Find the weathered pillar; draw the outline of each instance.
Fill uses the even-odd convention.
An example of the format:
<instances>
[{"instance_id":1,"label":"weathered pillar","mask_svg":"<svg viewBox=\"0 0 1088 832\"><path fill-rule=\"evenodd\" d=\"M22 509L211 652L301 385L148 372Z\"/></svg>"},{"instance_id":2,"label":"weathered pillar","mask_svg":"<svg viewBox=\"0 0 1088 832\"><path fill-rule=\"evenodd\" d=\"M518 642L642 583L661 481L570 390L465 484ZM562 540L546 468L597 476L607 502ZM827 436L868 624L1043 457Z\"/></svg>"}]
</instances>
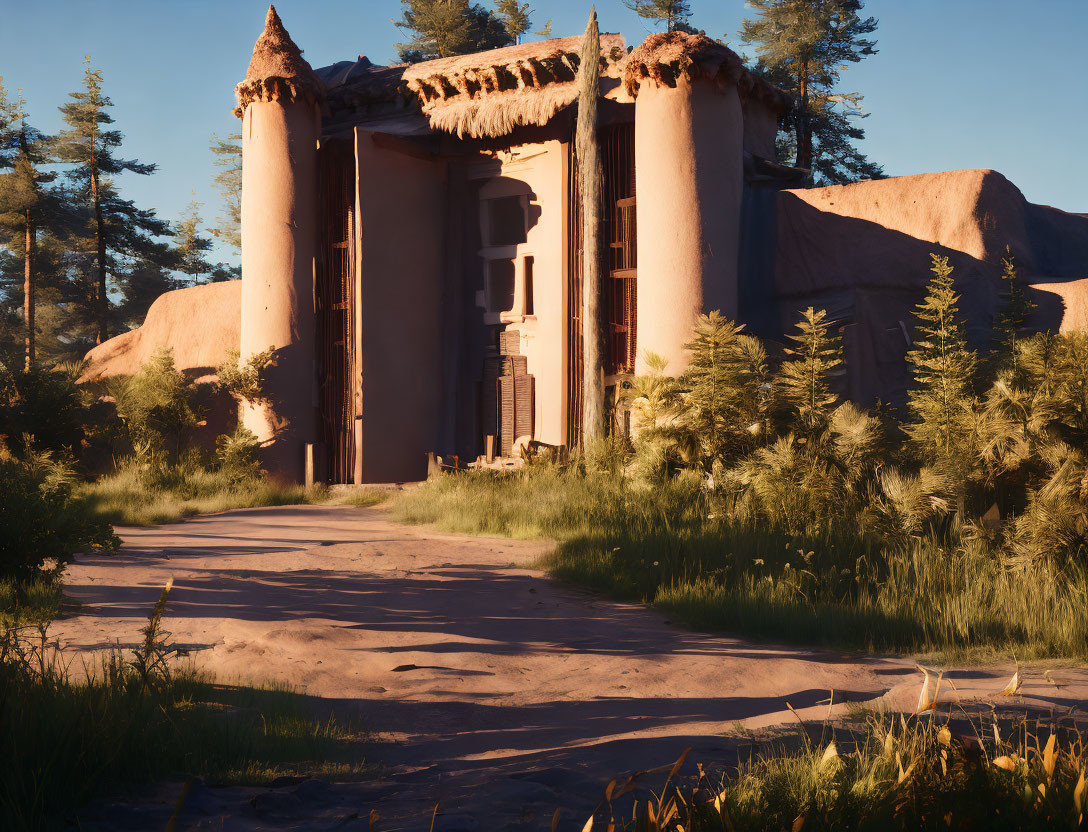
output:
<instances>
[{"instance_id":1,"label":"weathered pillar","mask_svg":"<svg viewBox=\"0 0 1088 832\"><path fill-rule=\"evenodd\" d=\"M275 479L302 482L305 444L316 441L314 266L317 242L317 146L320 130L319 105L324 88L284 28L274 8L270 6L264 31L257 41L245 80L235 88L242 124L243 163L241 209L242 273L240 348L242 359L273 346L276 365L268 370L264 401L242 405L241 420L262 441L264 466Z\"/></svg>"},{"instance_id":2,"label":"weathered pillar","mask_svg":"<svg viewBox=\"0 0 1088 832\"><path fill-rule=\"evenodd\" d=\"M716 309L733 320L737 315L737 277L743 174L743 119L737 85L707 76L688 59L688 70L674 71L684 64L685 35L653 36L630 57L641 66L636 83L635 154L637 193L637 300L638 346L636 373L646 372L645 354L655 353L667 358L669 374L680 374L689 360L682 346L690 340L697 315ZM668 48L667 63L654 52Z\"/></svg>"}]
</instances>

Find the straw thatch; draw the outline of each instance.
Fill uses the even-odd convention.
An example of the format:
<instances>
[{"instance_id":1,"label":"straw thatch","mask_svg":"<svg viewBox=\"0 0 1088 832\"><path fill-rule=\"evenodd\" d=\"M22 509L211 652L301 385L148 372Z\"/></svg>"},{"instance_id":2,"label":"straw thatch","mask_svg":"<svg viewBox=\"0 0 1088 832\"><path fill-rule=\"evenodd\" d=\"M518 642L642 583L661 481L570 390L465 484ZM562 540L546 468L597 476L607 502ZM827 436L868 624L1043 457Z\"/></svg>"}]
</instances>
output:
<instances>
[{"instance_id":1,"label":"straw thatch","mask_svg":"<svg viewBox=\"0 0 1088 832\"><path fill-rule=\"evenodd\" d=\"M434 129L475 138L504 136L520 127L545 125L560 111L574 102L578 94L576 82L580 61L581 37L568 37L426 62L408 67L402 77L402 84L418 98L423 112ZM601 37L600 61L603 67L616 66L626 55L622 36L612 34Z\"/></svg>"},{"instance_id":2,"label":"straw thatch","mask_svg":"<svg viewBox=\"0 0 1088 832\"><path fill-rule=\"evenodd\" d=\"M245 107L253 101L290 101L301 100L322 101L324 97L324 86L289 35L282 23L274 7L270 5L266 18L265 28L256 43L245 78L235 87L235 94L238 104L234 114L241 117Z\"/></svg>"},{"instance_id":3,"label":"straw thatch","mask_svg":"<svg viewBox=\"0 0 1088 832\"><path fill-rule=\"evenodd\" d=\"M627 57L623 72L624 85L629 96L637 96L640 84L649 81L660 85L674 86L680 77L690 80L701 77L723 84L736 84L743 98L757 98L779 112L787 107L789 99L783 92L760 76L745 67L739 56L728 48L704 35L671 32L651 35Z\"/></svg>"}]
</instances>

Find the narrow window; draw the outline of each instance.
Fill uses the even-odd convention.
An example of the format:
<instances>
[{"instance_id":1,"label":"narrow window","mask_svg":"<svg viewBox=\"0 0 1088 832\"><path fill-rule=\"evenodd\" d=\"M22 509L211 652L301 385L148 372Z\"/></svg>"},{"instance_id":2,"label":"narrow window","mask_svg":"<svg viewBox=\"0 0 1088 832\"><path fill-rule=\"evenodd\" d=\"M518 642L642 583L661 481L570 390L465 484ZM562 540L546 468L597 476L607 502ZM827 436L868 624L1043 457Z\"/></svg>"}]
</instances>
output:
<instances>
[{"instance_id":1,"label":"narrow window","mask_svg":"<svg viewBox=\"0 0 1088 832\"><path fill-rule=\"evenodd\" d=\"M524 258L524 269L525 315L534 315L534 290L533 275L534 259L531 255Z\"/></svg>"},{"instance_id":2,"label":"narrow window","mask_svg":"<svg viewBox=\"0 0 1088 832\"><path fill-rule=\"evenodd\" d=\"M499 313L511 310L514 302L515 278L514 260L504 259L506 260L493 260L488 262L488 310L493 313Z\"/></svg>"}]
</instances>

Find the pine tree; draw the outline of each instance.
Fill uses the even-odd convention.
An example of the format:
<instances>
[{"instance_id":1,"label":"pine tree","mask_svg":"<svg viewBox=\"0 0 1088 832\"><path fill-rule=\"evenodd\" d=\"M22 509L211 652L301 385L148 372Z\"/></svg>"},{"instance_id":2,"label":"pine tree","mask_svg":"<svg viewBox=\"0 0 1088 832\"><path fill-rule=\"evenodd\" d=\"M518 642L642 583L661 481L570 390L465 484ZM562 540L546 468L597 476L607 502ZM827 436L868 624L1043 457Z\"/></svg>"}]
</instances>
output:
<instances>
[{"instance_id":1,"label":"pine tree","mask_svg":"<svg viewBox=\"0 0 1088 832\"><path fill-rule=\"evenodd\" d=\"M517 0L497 0L496 9L498 15L502 21L505 29L515 43L520 43L525 33L529 31L531 24L531 18L532 10L528 3L521 3Z\"/></svg>"},{"instance_id":2,"label":"pine tree","mask_svg":"<svg viewBox=\"0 0 1088 832\"><path fill-rule=\"evenodd\" d=\"M91 304L90 315L95 324L97 344L108 339L112 309L109 293L111 282L116 286L118 275L134 260L161 257L164 250L153 238L168 233L169 225L157 219L153 211L139 208L119 195L111 177L126 172L149 176L157 166L120 158L116 155L124 137L118 130L104 129L114 122L108 110L113 104L102 92L102 73L91 68L88 58L82 90L70 94L70 102L59 108L67 128L58 135L56 144L58 159L73 166L67 173L73 191L85 209L88 245L82 253L85 261L81 270L82 291L76 294ZM93 277L93 292L84 283Z\"/></svg>"},{"instance_id":3,"label":"pine tree","mask_svg":"<svg viewBox=\"0 0 1088 832\"><path fill-rule=\"evenodd\" d=\"M1022 335L1035 305L1018 275L1014 260L1010 253L1003 260L1002 284L1003 282L1002 305L995 319L992 334L990 354L988 364L991 378L996 378L1000 372L1007 370L1015 376L1018 372L1019 352L1018 347L1022 339Z\"/></svg>"},{"instance_id":4,"label":"pine tree","mask_svg":"<svg viewBox=\"0 0 1088 832\"><path fill-rule=\"evenodd\" d=\"M745 43L755 45L759 66L771 79L794 97L796 104L783 125L793 129L779 147L783 156L792 155L798 167L812 170L818 184L839 184L863 178L881 178L883 168L867 160L852 143L864 137L864 131L853 120L864 117L861 94L838 90L842 69L876 53L876 41L867 37L878 27L875 17L861 18L862 0L748 0L758 17L743 20L740 36Z\"/></svg>"},{"instance_id":5,"label":"pine tree","mask_svg":"<svg viewBox=\"0 0 1088 832\"><path fill-rule=\"evenodd\" d=\"M668 32L673 32L684 26L691 15L689 0L624 0L624 4L641 17L655 23L664 23Z\"/></svg>"},{"instance_id":6,"label":"pine tree","mask_svg":"<svg viewBox=\"0 0 1088 832\"><path fill-rule=\"evenodd\" d=\"M211 138L211 151L213 155L213 163L218 169L213 182L223 201L223 209L215 227L209 230L212 235L233 247L237 251L241 251L241 197L242 175L242 151L240 134L231 134L224 140L213 134Z\"/></svg>"},{"instance_id":7,"label":"pine tree","mask_svg":"<svg viewBox=\"0 0 1088 832\"><path fill-rule=\"evenodd\" d=\"M970 443L973 426L972 382L976 364L976 355L968 346L958 307L959 295L955 292L951 268L947 257L932 254L932 277L928 285L925 299L916 308L915 347L906 355L913 371L914 385L908 395L908 406L915 420L906 429L925 462L943 470L957 471L961 487L976 455Z\"/></svg>"},{"instance_id":8,"label":"pine tree","mask_svg":"<svg viewBox=\"0 0 1088 832\"><path fill-rule=\"evenodd\" d=\"M780 398L797 420L798 432L803 434L816 432L828 424L832 411L839 398L831 389L831 379L841 374L842 356L841 336L827 320L827 312L808 307L797 325L798 332L787 336L797 345L784 350L792 358L781 365L776 385Z\"/></svg>"},{"instance_id":9,"label":"pine tree","mask_svg":"<svg viewBox=\"0 0 1088 832\"><path fill-rule=\"evenodd\" d=\"M0 85L0 110L7 111L6 127L0 124L0 155L7 157L12 169L0 176L0 232L6 245L21 263L21 303L23 323L23 369L29 371L37 359L37 332L36 313L44 266L50 262L49 258L38 258L39 237L61 227L65 216L61 199L52 184L57 174L44 169L53 161L49 153L49 139L28 123L25 105L21 98L13 105L8 105L4 90Z\"/></svg>"},{"instance_id":10,"label":"pine tree","mask_svg":"<svg viewBox=\"0 0 1088 832\"><path fill-rule=\"evenodd\" d=\"M411 63L443 57L449 57L509 45L514 41L501 19L488 9L469 0L402 0L402 17L392 23L412 37L408 43L397 44L398 53L402 62Z\"/></svg>"},{"instance_id":11,"label":"pine tree","mask_svg":"<svg viewBox=\"0 0 1088 832\"><path fill-rule=\"evenodd\" d=\"M214 267L205 256L212 246L211 240L201 234L202 219L199 212L200 204L193 199L176 225L174 233L174 244L177 261L176 270L187 276L186 283L191 286L199 283L202 275L209 275Z\"/></svg>"},{"instance_id":12,"label":"pine tree","mask_svg":"<svg viewBox=\"0 0 1088 832\"><path fill-rule=\"evenodd\" d=\"M688 367L680 380L681 386L688 391L685 395L685 423L702 445L704 464L711 470L714 462L730 463L741 453L751 450L765 435L765 419L770 403L769 380L765 352L758 340L742 333L743 328L713 311L697 321L691 341L684 346L691 358Z\"/></svg>"}]
</instances>

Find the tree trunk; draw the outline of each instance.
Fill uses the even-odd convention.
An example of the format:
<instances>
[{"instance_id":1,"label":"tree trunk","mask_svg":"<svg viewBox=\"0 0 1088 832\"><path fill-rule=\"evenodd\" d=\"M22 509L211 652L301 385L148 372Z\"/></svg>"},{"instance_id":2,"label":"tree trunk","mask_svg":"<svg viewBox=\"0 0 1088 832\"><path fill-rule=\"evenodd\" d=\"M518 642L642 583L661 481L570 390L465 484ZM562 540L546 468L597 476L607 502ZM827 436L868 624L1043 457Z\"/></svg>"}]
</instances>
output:
<instances>
[{"instance_id":1,"label":"tree trunk","mask_svg":"<svg viewBox=\"0 0 1088 832\"><path fill-rule=\"evenodd\" d=\"M96 343L100 344L108 340L108 305L106 271L106 251L103 216L99 194L97 171L92 171L91 183L95 217L97 252L97 279L95 303L95 314L97 325Z\"/></svg>"},{"instance_id":2,"label":"tree trunk","mask_svg":"<svg viewBox=\"0 0 1088 832\"><path fill-rule=\"evenodd\" d=\"M595 8L591 8L590 18L583 41L579 71L579 97L576 139L576 151L582 206L582 315L584 376L582 436L584 448L605 435L601 323L600 311L602 246L601 233L601 166L597 127L600 63L600 40Z\"/></svg>"},{"instance_id":3,"label":"tree trunk","mask_svg":"<svg viewBox=\"0 0 1088 832\"><path fill-rule=\"evenodd\" d=\"M31 212L29 208L25 210L24 268L24 281L23 290L24 296L23 307L25 330L25 352L24 371L30 371L35 361L35 302L33 282L33 265L35 237Z\"/></svg>"},{"instance_id":4,"label":"tree trunk","mask_svg":"<svg viewBox=\"0 0 1088 832\"><path fill-rule=\"evenodd\" d=\"M803 66L800 81L800 99L798 109L796 129L796 138L797 150L796 167L811 170L813 158L811 133L809 127L809 118L807 74L807 67Z\"/></svg>"},{"instance_id":5,"label":"tree trunk","mask_svg":"<svg viewBox=\"0 0 1088 832\"><path fill-rule=\"evenodd\" d=\"M104 222L99 191L96 150L97 129L92 127L90 169L90 180L95 218L95 232L97 248L97 279L95 303L95 314L97 326L96 343L100 344L108 340L108 304L106 270L106 249L104 229Z\"/></svg>"}]
</instances>

